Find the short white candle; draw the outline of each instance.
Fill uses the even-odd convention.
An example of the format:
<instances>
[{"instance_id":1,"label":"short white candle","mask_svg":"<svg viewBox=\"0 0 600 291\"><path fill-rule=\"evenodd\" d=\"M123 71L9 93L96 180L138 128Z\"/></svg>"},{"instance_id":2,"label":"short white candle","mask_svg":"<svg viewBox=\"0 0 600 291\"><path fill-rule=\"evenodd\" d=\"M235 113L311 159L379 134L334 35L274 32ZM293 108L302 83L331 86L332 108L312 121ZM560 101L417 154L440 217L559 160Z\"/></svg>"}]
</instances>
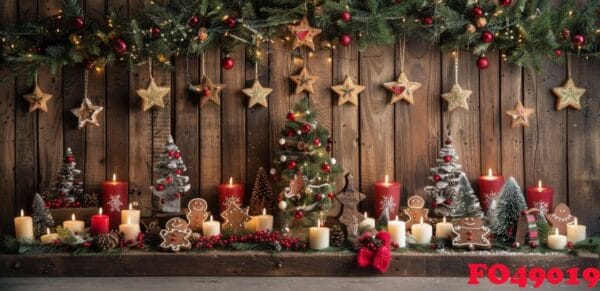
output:
<instances>
[{"instance_id":1,"label":"short white candle","mask_svg":"<svg viewBox=\"0 0 600 291\"><path fill-rule=\"evenodd\" d=\"M390 235L392 242L393 242L398 245L398 247L402 248L406 247L406 226L405 222L398 219L397 215L394 221L388 221L387 228L387 230Z\"/></svg>"},{"instance_id":2,"label":"short white candle","mask_svg":"<svg viewBox=\"0 0 600 291\"><path fill-rule=\"evenodd\" d=\"M574 243L585 240L586 238L586 227L587 226L578 224L578 220L579 219L575 218L572 224L567 224L567 240Z\"/></svg>"},{"instance_id":3,"label":"short white candle","mask_svg":"<svg viewBox=\"0 0 600 291\"><path fill-rule=\"evenodd\" d=\"M441 239L449 239L451 235L452 231L453 224L449 222L446 222L446 217L443 217L443 221L436 224L436 238Z\"/></svg>"},{"instance_id":4,"label":"short white candle","mask_svg":"<svg viewBox=\"0 0 600 291\"><path fill-rule=\"evenodd\" d=\"M140 225L135 223L131 223L133 222L131 218L132 217L127 217L127 222L128 223L119 225L119 231L123 236L123 240L127 242L127 241L131 240L136 241L139 233L140 233Z\"/></svg>"},{"instance_id":5,"label":"short white candle","mask_svg":"<svg viewBox=\"0 0 600 291\"><path fill-rule=\"evenodd\" d=\"M127 210L122 210L121 213L121 224L125 224L128 220L129 217L131 220L131 224L140 224L140 210L136 209L133 209L132 205L130 202Z\"/></svg>"},{"instance_id":6,"label":"short white candle","mask_svg":"<svg viewBox=\"0 0 600 291\"><path fill-rule=\"evenodd\" d=\"M84 221L75 219L75 215L73 212L72 217L72 219L70 220L63 221L63 228L67 229L74 233L81 233L84 231L85 225Z\"/></svg>"},{"instance_id":7,"label":"short white candle","mask_svg":"<svg viewBox=\"0 0 600 291\"><path fill-rule=\"evenodd\" d=\"M567 236L559 234L559 232L558 228L555 228L555 232L554 235L549 235L547 240L548 246L551 249L557 250L561 250L565 248L567 243Z\"/></svg>"},{"instance_id":8,"label":"short white candle","mask_svg":"<svg viewBox=\"0 0 600 291\"><path fill-rule=\"evenodd\" d=\"M329 240L330 232L329 228L325 227L321 227L321 222L318 218L316 227L310 227L309 232L309 245L312 250L321 250L325 249L329 247Z\"/></svg>"},{"instance_id":9,"label":"short white candle","mask_svg":"<svg viewBox=\"0 0 600 291\"><path fill-rule=\"evenodd\" d=\"M361 230L370 229L374 229L375 227L375 219L373 218L369 218L367 214L367 212L364 213L364 218L359 224L359 229Z\"/></svg>"},{"instance_id":10,"label":"short white candle","mask_svg":"<svg viewBox=\"0 0 600 291\"><path fill-rule=\"evenodd\" d=\"M256 219L256 231L272 231L273 227L273 216L271 215L266 214L266 210L264 207L263 210L262 215L257 216L253 219Z\"/></svg>"},{"instance_id":11,"label":"short white candle","mask_svg":"<svg viewBox=\"0 0 600 291\"><path fill-rule=\"evenodd\" d=\"M15 231L15 235L17 239L26 239L30 240L34 239L32 217L30 216L26 216L24 215L24 211L25 210L21 209L20 216L14 218Z\"/></svg>"},{"instance_id":12,"label":"short white candle","mask_svg":"<svg viewBox=\"0 0 600 291\"><path fill-rule=\"evenodd\" d=\"M206 237L210 237L221 234L220 233L220 223L217 221L213 221L213 217L211 214L209 221L204 222L202 227L203 231L203 236Z\"/></svg>"},{"instance_id":13,"label":"short white candle","mask_svg":"<svg viewBox=\"0 0 600 291\"><path fill-rule=\"evenodd\" d=\"M412 230L412 235L415 237L416 243L421 244L427 244L431 243L432 235L432 226L429 224L423 222L423 217L420 218L420 222L421 223L412 225L411 232Z\"/></svg>"},{"instance_id":14,"label":"short white candle","mask_svg":"<svg viewBox=\"0 0 600 291\"><path fill-rule=\"evenodd\" d=\"M49 244L56 240L58 240L59 237L57 233L51 233L49 228L47 228L46 234L42 235L40 238L42 244Z\"/></svg>"}]
</instances>

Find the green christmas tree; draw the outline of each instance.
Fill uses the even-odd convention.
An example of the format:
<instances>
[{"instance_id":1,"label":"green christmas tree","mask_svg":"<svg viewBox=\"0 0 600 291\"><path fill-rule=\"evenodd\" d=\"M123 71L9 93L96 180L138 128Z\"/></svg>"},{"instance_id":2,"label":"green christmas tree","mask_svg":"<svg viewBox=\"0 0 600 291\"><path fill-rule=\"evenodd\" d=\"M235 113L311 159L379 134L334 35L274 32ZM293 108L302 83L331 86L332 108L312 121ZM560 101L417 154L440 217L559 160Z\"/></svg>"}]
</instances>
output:
<instances>
[{"instance_id":1,"label":"green christmas tree","mask_svg":"<svg viewBox=\"0 0 600 291\"><path fill-rule=\"evenodd\" d=\"M327 211L331 208L335 185L335 179L342 169L336 164L336 160L330 154L332 141L326 128L318 124L315 112L311 109L308 98L303 98L287 115L287 121L281 132L281 137L279 141L280 149L276 155L275 168L271 170L271 175L278 183L279 201L279 207L284 226L314 226L318 218L324 221Z\"/></svg>"},{"instance_id":2,"label":"green christmas tree","mask_svg":"<svg viewBox=\"0 0 600 291\"><path fill-rule=\"evenodd\" d=\"M502 189L498 200L496 209L494 210L495 214L491 228L492 232L496 235L497 238L503 241L510 241L514 239L516 232L518 220L523 210L527 209L525 199L521 190L515 179L512 176L506 183Z\"/></svg>"},{"instance_id":3,"label":"green christmas tree","mask_svg":"<svg viewBox=\"0 0 600 291\"><path fill-rule=\"evenodd\" d=\"M480 205L479 200L475 194L464 172L460 177L459 184L459 190L457 195L455 201L456 206L454 216L457 217L483 217L484 215Z\"/></svg>"},{"instance_id":4,"label":"green christmas tree","mask_svg":"<svg viewBox=\"0 0 600 291\"><path fill-rule=\"evenodd\" d=\"M46 233L46 229L54 226L55 222L45 202L40 194L36 193L34 197L32 206L33 212L33 219L34 233L35 237L41 236Z\"/></svg>"},{"instance_id":5,"label":"green christmas tree","mask_svg":"<svg viewBox=\"0 0 600 291\"><path fill-rule=\"evenodd\" d=\"M83 181L76 177L81 174L81 170L77 169L75 159L71 149L69 146L65 151L62 165L58 172L58 176L50 190L43 193L44 199L51 208L80 207L84 201L84 196Z\"/></svg>"},{"instance_id":6,"label":"green christmas tree","mask_svg":"<svg viewBox=\"0 0 600 291\"><path fill-rule=\"evenodd\" d=\"M183 161L181 153L178 147L174 142L172 136L169 136L166 144L164 145L162 153L160 155L161 159L153 171L161 177L156 180L156 184L150 187L153 194L159 198L162 206L161 210L166 213L176 213L180 212L181 204L181 198L186 192L190 190L189 177L182 175L187 169Z\"/></svg>"}]
</instances>

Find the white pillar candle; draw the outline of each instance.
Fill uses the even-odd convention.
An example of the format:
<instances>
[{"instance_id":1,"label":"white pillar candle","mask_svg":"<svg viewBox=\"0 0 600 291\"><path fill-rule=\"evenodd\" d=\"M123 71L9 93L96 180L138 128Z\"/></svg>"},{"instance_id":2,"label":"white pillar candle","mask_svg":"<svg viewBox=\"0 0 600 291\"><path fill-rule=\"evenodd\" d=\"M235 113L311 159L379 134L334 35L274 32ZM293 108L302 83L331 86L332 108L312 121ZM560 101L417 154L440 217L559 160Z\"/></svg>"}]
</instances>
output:
<instances>
[{"instance_id":1,"label":"white pillar candle","mask_svg":"<svg viewBox=\"0 0 600 291\"><path fill-rule=\"evenodd\" d=\"M579 219L575 218L572 224L567 224L567 240L574 243L585 240L586 238L586 227L587 226L578 224L578 220Z\"/></svg>"},{"instance_id":2,"label":"white pillar candle","mask_svg":"<svg viewBox=\"0 0 600 291\"><path fill-rule=\"evenodd\" d=\"M81 233L84 231L85 225L84 221L75 219L75 215L73 212L72 217L72 219L70 220L63 221L63 228L67 229L74 233Z\"/></svg>"},{"instance_id":3,"label":"white pillar candle","mask_svg":"<svg viewBox=\"0 0 600 291\"><path fill-rule=\"evenodd\" d=\"M423 222L423 217L420 218L420 223L418 224L413 224L411 229L412 233L412 234L415 238L416 242L419 244L427 244L431 243L432 235L432 226L429 224Z\"/></svg>"},{"instance_id":4,"label":"white pillar candle","mask_svg":"<svg viewBox=\"0 0 600 291\"><path fill-rule=\"evenodd\" d=\"M140 233L140 225L135 223L132 223L131 217L128 217L126 222L128 223L119 225L119 231L123 236L123 240L127 242L127 241L131 240L136 241L139 233Z\"/></svg>"},{"instance_id":5,"label":"white pillar candle","mask_svg":"<svg viewBox=\"0 0 600 291\"><path fill-rule=\"evenodd\" d=\"M406 225L404 221L400 221L397 215L394 221L388 221L387 228L387 230L390 235L392 242L393 242L398 245L398 247L402 248L406 247Z\"/></svg>"},{"instance_id":6,"label":"white pillar candle","mask_svg":"<svg viewBox=\"0 0 600 291\"><path fill-rule=\"evenodd\" d=\"M249 232L256 232L257 220L257 216L252 216L251 219L245 222L244 223L245 230Z\"/></svg>"},{"instance_id":7,"label":"white pillar candle","mask_svg":"<svg viewBox=\"0 0 600 291\"><path fill-rule=\"evenodd\" d=\"M131 224L140 224L140 210L136 209L133 209L132 205L130 202L127 210L122 210L121 213L121 224L125 224L128 220L129 217L131 220Z\"/></svg>"},{"instance_id":8,"label":"white pillar candle","mask_svg":"<svg viewBox=\"0 0 600 291\"><path fill-rule=\"evenodd\" d=\"M452 231L453 224L449 222L446 222L446 217L443 217L443 221L436 224L436 238L441 239L450 239L450 238Z\"/></svg>"},{"instance_id":9,"label":"white pillar candle","mask_svg":"<svg viewBox=\"0 0 600 291\"><path fill-rule=\"evenodd\" d=\"M42 235L40 238L42 244L51 244L53 241L58 240L59 237L57 233L51 233L49 228L47 228L46 234Z\"/></svg>"},{"instance_id":10,"label":"white pillar candle","mask_svg":"<svg viewBox=\"0 0 600 291\"><path fill-rule=\"evenodd\" d=\"M15 235L17 239L27 239L31 240L34 239L32 217L30 216L26 216L24 215L24 211L25 210L21 209L20 216L14 218L15 231Z\"/></svg>"},{"instance_id":11,"label":"white pillar candle","mask_svg":"<svg viewBox=\"0 0 600 291\"><path fill-rule=\"evenodd\" d=\"M565 248L567 243L567 236L559 234L559 232L558 228L555 228L555 232L554 235L549 235L547 241L548 247L551 249L557 250L561 250Z\"/></svg>"},{"instance_id":12,"label":"white pillar candle","mask_svg":"<svg viewBox=\"0 0 600 291\"><path fill-rule=\"evenodd\" d=\"M213 217L211 214L209 221L204 222L202 227L203 231L203 236L206 237L210 237L221 234L220 233L220 223L217 221L213 221Z\"/></svg>"},{"instance_id":13,"label":"white pillar candle","mask_svg":"<svg viewBox=\"0 0 600 291\"><path fill-rule=\"evenodd\" d=\"M367 214L367 212L364 213L364 218L359 224L359 228L360 230L371 229L375 228L375 219L373 218L369 218Z\"/></svg>"},{"instance_id":14,"label":"white pillar candle","mask_svg":"<svg viewBox=\"0 0 600 291\"><path fill-rule=\"evenodd\" d=\"M329 240L330 232L329 228L325 227L321 227L321 222L319 218L316 227L310 227L309 232L309 245L312 250L321 250L325 249L329 247Z\"/></svg>"},{"instance_id":15,"label":"white pillar candle","mask_svg":"<svg viewBox=\"0 0 600 291\"><path fill-rule=\"evenodd\" d=\"M266 210L264 207L262 215L257 216L253 219L256 219L256 231L272 231L273 227L273 216L271 215L266 214Z\"/></svg>"}]
</instances>

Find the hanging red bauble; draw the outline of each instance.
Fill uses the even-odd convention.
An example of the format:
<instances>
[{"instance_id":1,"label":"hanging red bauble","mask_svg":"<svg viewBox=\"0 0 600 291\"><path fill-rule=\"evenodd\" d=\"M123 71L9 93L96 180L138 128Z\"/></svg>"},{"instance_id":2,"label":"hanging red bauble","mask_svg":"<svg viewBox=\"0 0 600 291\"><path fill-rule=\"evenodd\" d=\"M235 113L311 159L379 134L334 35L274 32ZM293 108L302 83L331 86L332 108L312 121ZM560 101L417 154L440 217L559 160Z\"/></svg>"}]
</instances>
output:
<instances>
[{"instance_id":1,"label":"hanging red bauble","mask_svg":"<svg viewBox=\"0 0 600 291\"><path fill-rule=\"evenodd\" d=\"M481 41L484 43L491 43L494 39L494 34L488 31L484 31L481 35Z\"/></svg>"},{"instance_id":2,"label":"hanging red bauble","mask_svg":"<svg viewBox=\"0 0 600 291\"><path fill-rule=\"evenodd\" d=\"M477 67L481 70L487 69L489 65L489 60L485 55L484 57L483 55L479 57L476 62Z\"/></svg>"},{"instance_id":3,"label":"hanging red bauble","mask_svg":"<svg viewBox=\"0 0 600 291\"><path fill-rule=\"evenodd\" d=\"M309 124L303 124L301 127L301 131L305 134L306 134L310 133L311 129L311 125Z\"/></svg>"},{"instance_id":4,"label":"hanging red bauble","mask_svg":"<svg viewBox=\"0 0 600 291\"><path fill-rule=\"evenodd\" d=\"M169 150L167 153L168 157L172 157L174 153L174 151L173 150Z\"/></svg>"},{"instance_id":5,"label":"hanging red bauble","mask_svg":"<svg viewBox=\"0 0 600 291\"><path fill-rule=\"evenodd\" d=\"M340 18L343 22L347 23L351 21L352 17L351 13L348 11L343 11L341 15L340 14Z\"/></svg>"},{"instance_id":6,"label":"hanging red bauble","mask_svg":"<svg viewBox=\"0 0 600 291\"><path fill-rule=\"evenodd\" d=\"M585 36L584 36L580 34L575 34L572 38L571 40L574 45L578 46L582 46L585 42Z\"/></svg>"},{"instance_id":7,"label":"hanging red bauble","mask_svg":"<svg viewBox=\"0 0 600 291\"><path fill-rule=\"evenodd\" d=\"M321 167L321 170L326 174L330 173L331 169L331 167L328 163L324 163Z\"/></svg>"},{"instance_id":8,"label":"hanging red bauble","mask_svg":"<svg viewBox=\"0 0 600 291\"><path fill-rule=\"evenodd\" d=\"M188 24L193 27L197 27L199 23L200 20L199 19L198 15L192 15L188 21Z\"/></svg>"},{"instance_id":9,"label":"hanging red bauble","mask_svg":"<svg viewBox=\"0 0 600 291\"><path fill-rule=\"evenodd\" d=\"M229 28L235 28L237 24L237 22L235 18L233 17L229 17L226 19L226 23Z\"/></svg>"},{"instance_id":10,"label":"hanging red bauble","mask_svg":"<svg viewBox=\"0 0 600 291\"><path fill-rule=\"evenodd\" d=\"M349 46L351 44L352 40L352 39L351 35L344 33L340 35L339 40L339 44L343 46Z\"/></svg>"},{"instance_id":11,"label":"hanging red bauble","mask_svg":"<svg viewBox=\"0 0 600 291\"><path fill-rule=\"evenodd\" d=\"M444 162L449 163L453 160L452 156L448 155L447 155L443 157Z\"/></svg>"},{"instance_id":12,"label":"hanging red bauble","mask_svg":"<svg viewBox=\"0 0 600 291\"><path fill-rule=\"evenodd\" d=\"M290 160L289 162L288 160L287 167L290 171L291 170L295 169L297 165L296 161L294 160Z\"/></svg>"},{"instance_id":13,"label":"hanging red bauble","mask_svg":"<svg viewBox=\"0 0 600 291\"><path fill-rule=\"evenodd\" d=\"M315 195L314 200L317 201L321 201L324 197L324 195L319 193L320 194Z\"/></svg>"},{"instance_id":14,"label":"hanging red bauble","mask_svg":"<svg viewBox=\"0 0 600 291\"><path fill-rule=\"evenodd\" d=\"M115 41L114 48L115 52L116 52L119 54L123 54L127 52L127 43L122 39L118 39Z\"/></svg>"},{"instance_id":15,"label":"hanging red bauble","mask_svg":"<svg viewBox=\"0 0 600 291\"><path fill-rule=\"evenodd\" d=\"M300 219L304 217L304 211L302 210L297 210L294 212L294 216L296 219Z\"/></svg>"},{"instance_id":16,"label":"hanging red bauble","mask_svg":"<svg viewBox=\"0 0 600 291\"><path fill-rule=\"evenodd\" d=\"M75 159L74 158L72 155L68 155L65 160L66 160L67 163L71 163L74 162Z\"/></svg>"},{"instance_id":17,"label":"hanging red bauble","mask_svg":"<svg viewBox=\"0 0 600 291\"><path fill-rule=\"evenodd\" d=\"M228 70L232 69L233 68L235 63L233 58L227 56L222 60L221 64L223 69Z\"/></svg>"},{"instance_id":18,"label":"hanging red bauble","mask_svg":"<svg viewBox=\"0 0 600 291\"><path fill-rule=\"evenodd\" d=\"M161 29L158 27L152 27L150 30L150 31L152 38L156 39L160 37L161 33Z\"/></svg>"},{"instance_id":19,"label":"hanging red bauble","mask_svg":"<svg viewBox=\"0 0 600 291\"><path fill-rule=\"evenodd\" d=\"M560 49L555 49L554 52L556 56L557 57L561 57L562 55L562 50Z\"/></svg>"},{"instance_id":20,"label":"hanging red bauble","mask_svg":"<svg viewBox=\"0 0 600 291\"><path fill-rule=\"evenodd\" d=\"M319 138L317 136L314 140L313 138L313 145L318 147L321 146L321 142Z\"/></svg>"},{"instance_id":21,"label":"hanging red bauble","mask_svg":"<svg viewBox=\"0 0 600 291\"><path fill-rule=\"evenodd\" d=\"M477 6L476 6L472 8L471 13L474 18L479 18L483 16L483 9L481 7Z\"/></svg>"},{"instance_id":22,"label":"hanging red bauble","mask_svg":"<svg viewBox=\"0 0 600 291\"><path fill-rule=\"evenodd\" d=\"M500 4L505 7L507 7L511 5L512 5L512 0L501 0Z\"/></svg>"},{"instance_id":23,"label":"hanging red bauble","mask_svg":"<svg viewBox=\"0 0 600 291\"><path fill-rule=\"evenodd\" d=\"M157 184L155 188L157 189L155 190L162 191L163 191L165 187L163 184Z\"/></svg>"},{"instance_id":24,"label":"hanging red bauble","mask_svg":"<svg viewBox=\"0 0 600 291\"><path fill-rule=\"evenodd\" d=\"M287 135L288 137L292 137L296 135L296 132L292 130L288 130Z\"/></svg>"},{"instance_id":25,"label":"hanging red bauble","mask_svg":"<svg viewBox=\"0 0 600 291\"><path fill-rule=\"evenodd\" d=\"M289 111L291 112L288 112L287 116L286 116L289 121L294 121L296 120L296 116L293 112Z\"/></svg>"},{"instance_id":26,"label":"hanging red bauble","mask_svg":"<svg viewBox=\"0 0 600 291\"><path fill-rule=\"evenodd\" d=\"M173 154L173 158L178 159L181 157L181 153L178 151Z\"/></svg>"},{"instance_id":27,"label":"hanging red bauble","mask_svg":"<svg viewBox=\"0 0 600 291\"><path fill-rule=\"evenodd\" d=\"M435 182L437 182L441 180L442 179L440 175L434 175L433 178Z\"/></svg>"},{"instance_id":28,"label":"hanging red bauble","mask_svg":"<svg viewBox=\"0 0 600 291\"><path fill-rule=\"evenodd\" d=\"M429 26L433 24L433 18L429 17L423 17L425 18L421 18L422 25L423 24Z\"/></svg>"},{"instance_id":29,"label":"hanging red bauble","mask_svg":"<svg viewBox=\"0 0 600 291\"><path fill-rule=\"evenodd\" d=\"M76 29L83 29L85 27L85 23L84 18L80 16L76 16L73 20L73 25L74 25Z\"/></svg>"}]
</instances>

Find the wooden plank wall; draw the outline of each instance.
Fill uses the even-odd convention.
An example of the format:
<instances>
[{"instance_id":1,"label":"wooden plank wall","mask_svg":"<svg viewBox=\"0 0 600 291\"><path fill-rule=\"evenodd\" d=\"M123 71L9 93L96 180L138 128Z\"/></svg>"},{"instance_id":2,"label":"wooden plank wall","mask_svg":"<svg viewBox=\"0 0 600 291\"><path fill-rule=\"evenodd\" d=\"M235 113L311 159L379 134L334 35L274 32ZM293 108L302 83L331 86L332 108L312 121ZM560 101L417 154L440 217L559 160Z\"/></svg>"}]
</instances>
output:
<instances>
[{"instance_id":1,"label":"wooden plank wall","mask_svg":"<svg viewBox=\"0 0 600 291\"><path fill-rule=\"evenodd\" d=\"M246 63L242 47L229 53L237 62L231 71L220 70L220 59L226 55L218 50L210 50L203 58L188 56L191 82L198 83L203 73L226 85L220 106L210 103L200 109L197 97L186 91L186 55L172 59L176 69L171 72L155 67L152 74L159 85L172 87L165 108L142 112L135 91L148 85L150 77L147 63L130 73L124 66L111 67L99 72L90 72L89 96L97 104L106 106L100 117L101 126L78 130L70 109L78 105L83 95L83 70L81 66L65 67L54 76L49 76L47 67L42 69L39 82L44 91L53 94L48 113L27 113L27 105L22 96L33 88L26 80L20 77L0 85L0 222L0 232L11 232L12 218L20 208L29 210L33 194L46 189L55 178L65 147L71 147L84 174L85 191L100 192L99 183L115 174L131 182L131 201L138 201L145 217L151 214L152 198L148 187L154 179L152 170L168 134L172 133L183 153L193 188L183 202L193 197L207 198L212 211L217 207L216 185L231 177L246 184L249 192L258 167L270 168L286 113L304 95L295 95L289 77L306 65L311 73L320 76L314 93L309 98L319 114L319 122L330 129L335 142L333 155L346 170L352 172L357 183L368 197L361 207L369 211L373 209L372 184L387 174L403 183L403 205L408 195L423 194L428 174L449 127L466 172L473 181L489 167L506 176L514 176L524 188L540 179L555 188L555 203L568 202L574 212L588 227L590 233L600 233L600 199L596 192L600 190L600 103L597 98L600 87L594 77L600 69L600 61L573 57L572 74L578 85L588 89L581 111L555 111L550 88L562 84L567 74L566 65L545 63L541 74L503 63L498 54L489 54L491 67L481 72L474 65L476 57L465 53L459 53L460 81L463 88L473 90L468 110L449 113L439 94L450 89L454 80L453 57L422 41L408 40L405 51L406 58L404 68L410 79L423 84L415 94L415 104L398 103L392 106L381 83L397 78L401 67L401 43L388 47L371 47L360 54L355 46L311 53L303 49L296 52L306 58L303 62L294 61L287 42L278 38L261 54L266 55L259 64L258 77L263 85L273 88L268 108L246 108L246 99L239 90L255 80L254 64ZM0 24L4 25L57 13L59 0L18 1L6 0L0 4ZM86 1L86 14L100 19L108 8L118 8L123 18L140 12L143 0L107 0L103 1ZM366 87L358 106L346 105L338 107L329 87L342 82L346 75ZM511 108L518 99L537 110L528 129L510 128L510 120L502 113ZM341 176L337 188L344 187Z\"/></svg>"}]
</instances>

